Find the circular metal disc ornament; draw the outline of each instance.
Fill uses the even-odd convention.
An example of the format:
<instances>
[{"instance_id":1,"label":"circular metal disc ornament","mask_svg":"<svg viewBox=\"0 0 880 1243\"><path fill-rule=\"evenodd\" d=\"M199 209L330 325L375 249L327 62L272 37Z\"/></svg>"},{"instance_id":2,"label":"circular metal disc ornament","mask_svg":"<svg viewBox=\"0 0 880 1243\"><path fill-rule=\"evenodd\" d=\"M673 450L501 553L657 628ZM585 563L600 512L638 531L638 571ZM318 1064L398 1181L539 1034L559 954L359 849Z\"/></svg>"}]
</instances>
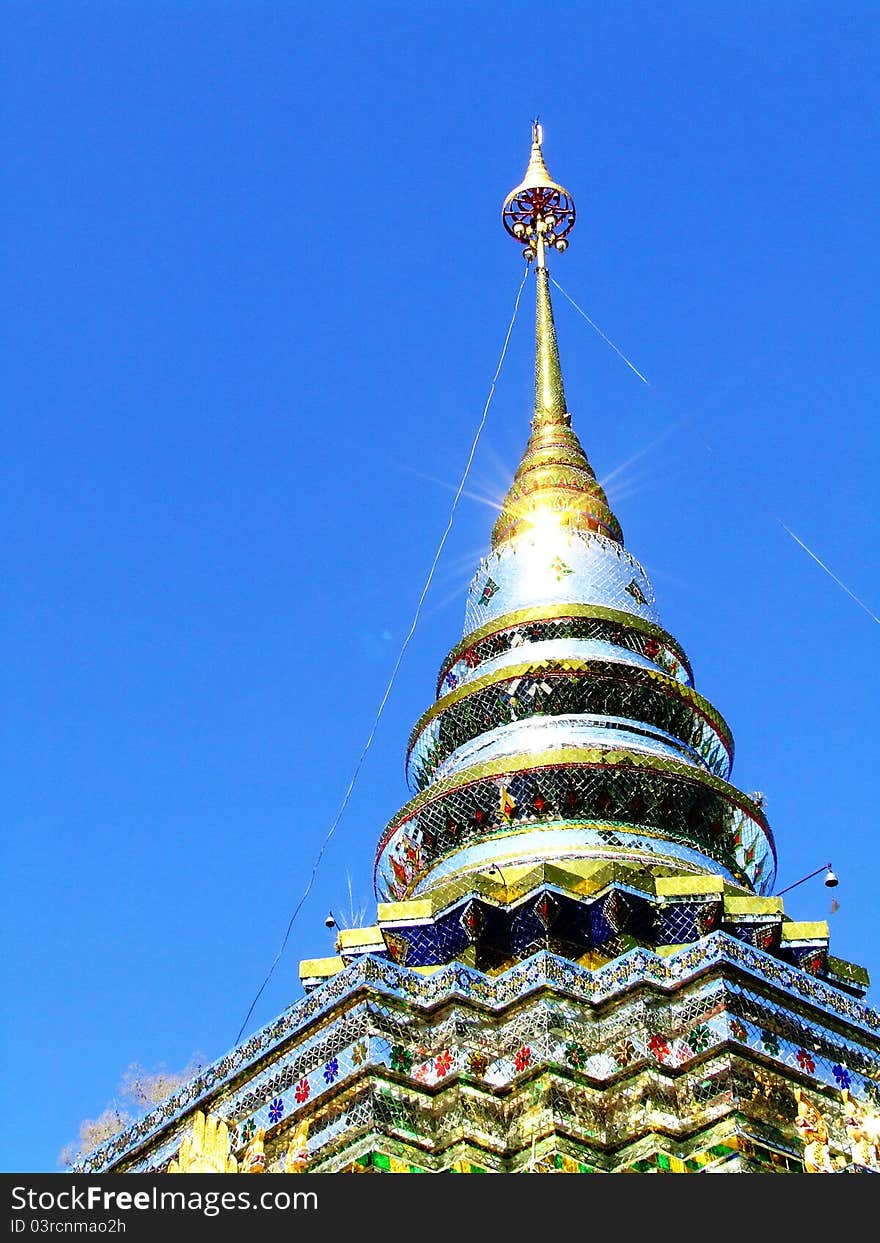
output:
<instances>
[{"instance_id":1,"label":"circular metal disc ornament","mask_svg":"<svg viewBox=\"0 0 880 1243\"><path fill-rule=\"evenodd\" d=\"M553 243L565 237L574 226L576 213L573 198L565 188L552 180L544 162L541 145L543 134L540 126L536 121L533 125L531 157L524 179L505 199L502 210L502 218L505 229L514 239L524 245L536 238L539 224L544 226Z\"/></svg>"}]
</instances>

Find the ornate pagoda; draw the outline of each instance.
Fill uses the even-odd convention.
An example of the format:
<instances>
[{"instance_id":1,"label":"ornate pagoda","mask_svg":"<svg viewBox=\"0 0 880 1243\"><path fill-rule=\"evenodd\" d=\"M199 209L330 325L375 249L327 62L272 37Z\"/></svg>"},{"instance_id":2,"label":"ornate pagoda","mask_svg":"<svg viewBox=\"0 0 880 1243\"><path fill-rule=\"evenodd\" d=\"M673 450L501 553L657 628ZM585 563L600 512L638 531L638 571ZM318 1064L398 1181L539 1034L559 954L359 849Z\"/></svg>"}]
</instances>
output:
<instances>
[{"instance_id":1,"label":"ornate pagoda","mask_svg":"<svg viewBox=\"0 0 880 1243\"><path fill-rule=\"evenodd\" d=\"M463 636L441 662L434 701L413 728L405 760L412 796L381 833L376 859L377 920L369 927L338 931L335 956L301 963L304 997L79 1164L87 1171L396 1172L822 1172L880 1170L880 1014L864 1002L865 970L830 954L827 923L793 921L774 892L776 848L761 802L730 783L734 739L724 717L696 689L688 654L661 625L649 576L624 544L622 530L572 426L563 384L550 295L547 254L565 251L576 218L573 198L547 173L537 124L525 178L504 200L502 222L533 268L536 291L535 406L528 443L468 592Z\"/></svg>"}]
</instances>

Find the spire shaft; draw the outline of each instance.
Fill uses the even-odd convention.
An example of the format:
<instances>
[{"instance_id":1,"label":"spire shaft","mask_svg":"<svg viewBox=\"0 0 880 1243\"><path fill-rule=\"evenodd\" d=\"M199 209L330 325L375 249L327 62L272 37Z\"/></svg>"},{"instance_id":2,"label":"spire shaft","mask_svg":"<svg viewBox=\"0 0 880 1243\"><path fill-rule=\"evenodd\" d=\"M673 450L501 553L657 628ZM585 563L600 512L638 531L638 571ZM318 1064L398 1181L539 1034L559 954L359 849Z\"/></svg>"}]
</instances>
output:
<instances>
[{"instance_id":1,"label":"spire shaft","mask_svg":"<svg viewBox=\"0 0 880 1243\"><path fill-rule=\"evenodd\" d=\"M534 529L536 515L553 514L561 527L597 532L622 542L620 528L571 424L566 402L543 244L540 234L536 250L535 406L530 439L493 530L493 547Z\"/></svg>"},{"instance_id":2,"label":"spire shaft","mask_svg":"<svg viewBox=\"0 0 880 1243\"><path fill-rule=\"evenodd\" d=\"M566 423L567 409L550 293L548 269L543 261L543 243L540 248L536 270L536 344L535 367L535 425L547 423Z\"/></svg>"},{"instance_id":3,"label":"spire shaft","mask_svg":"<svg viewBox=\"0 0 880 1243\"><path fill-rule=\"evenodd\" d=\"M533 126L531 156L524 181L509 194L501 211L505 229L523 246L525 259L536 262L535 395L531 437L493 529L492 548L523 536L533 536L537 526L543 528L549 519L562 529L593 532L622 543L622 532L573 429L567 407L550 294L546 254L548 247L562 253L568 245L566 237L575 223L574 200L564 188L551 180L542 157L540 125Z\"/></svg>"}]
</instances>

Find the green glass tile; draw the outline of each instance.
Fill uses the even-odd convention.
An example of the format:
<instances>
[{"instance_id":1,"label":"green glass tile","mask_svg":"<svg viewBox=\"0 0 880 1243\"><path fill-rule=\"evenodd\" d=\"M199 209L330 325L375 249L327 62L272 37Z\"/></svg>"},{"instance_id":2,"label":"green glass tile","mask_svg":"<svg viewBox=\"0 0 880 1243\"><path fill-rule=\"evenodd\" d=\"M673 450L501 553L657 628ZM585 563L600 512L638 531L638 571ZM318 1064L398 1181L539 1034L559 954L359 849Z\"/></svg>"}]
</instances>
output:
<instances>
[{"instance_id":1,"label":"green glass tile","mask_svg":"<svg viewBox=\"0 0 880 1243\"><path fill-rule=\"evenodd\" d=\"M734 1148L722 1143L709 1148L709 1153L714 1156L719 1157L729 1155L736 1151Z\"/></svg>"}]
</instances>

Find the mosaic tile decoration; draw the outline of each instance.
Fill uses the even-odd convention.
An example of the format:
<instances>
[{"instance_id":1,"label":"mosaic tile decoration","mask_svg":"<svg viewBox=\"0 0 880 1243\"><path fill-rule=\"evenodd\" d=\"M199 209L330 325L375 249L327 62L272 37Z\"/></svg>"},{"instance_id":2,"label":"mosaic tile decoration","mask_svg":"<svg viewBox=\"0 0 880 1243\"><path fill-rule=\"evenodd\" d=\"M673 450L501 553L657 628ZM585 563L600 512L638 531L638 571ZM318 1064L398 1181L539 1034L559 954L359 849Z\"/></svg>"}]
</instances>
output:
<instances>
[{"instance_id":1,"label":"mosaic tile decoration","mask_svg":"<svg viewBox=\"0 0 880 1243\"><path fill-rule=\"evenodd\" d=\"M526 177L504 201L504 227L536 265L535 407L528 444L468 591L463 637L442 661L434 701L414 726L406 757L412 797L381 832L375 866L377 924L339 933L334 957L300 964L305 996L132 1125L81 1160L79 1171L165 1171L207 1135L231 1144L217 1168L232 1169L240 1158L248 1172L484 1173L880 1172L880 1014L862 1000L868 983L864 970L830 954L826 923L794 923L773 896L777 854L761 798L730 785L734 736L721 715L696 689L687 653L660 624L649 575L623 544L622 529L573 429L565 398L545 259L548 248L563 250L575 219L573 198L546 172L537 122Z\"/></svg>"},{"instance_id":2,"label":"mosaic tile decoration","mask_svg":"<svg viewBox=\"0 0 880 1243\"><path fill-rule=\"evenodd\" d=\"M148 1158L154 1167L171 1155L194 1108L222 1107L222 1114L237 1126L276 1126L367 1067L383 1065L429 1087L468 1066L467 1046L450 1035L466 1020L455 1017L455 1004L477 1004L483 1013L500 1013L513 1006L526 1018L513 1017L495 1038L483 1072L497 1086L527 1073L533 1060L553 1060L610 1080L629 1061L673 1068L730 1040L770 1064L802 1073L834 1090L847 1078L849 1089L872 1100L880 1078L880 1013L816 979L726 935L714 933L668 957L637 949L593 972L567 960L543 952L493 978L456 963L427 977L371 956L361 958L185 1085L162 1105L90 1155L77 1167L85 1172L114 1168L135 1148L163 1136ZM605 1030L609 1042L618 1046L613 1056L580 1038L567 1018L552 1029L546 1003L532 1005L550 988L560 1006L585 1003L595 1008L643 985L675 999L672 1016L660 1009L662 1030L640 1036L630 1014ZM682 996L683 986L712 968L728 967L754 980L751 988L724 983L729 1000L719 1007L716 985L700 985L694 998ZM368 1000L394 1002L397 1018L382 1036L368 1032ZM444 1023L432 1028L428 1016L439 1007L452 1008ZM423 1029L411 1053L413 1024Z\"/></svg>"}]
</instances>

